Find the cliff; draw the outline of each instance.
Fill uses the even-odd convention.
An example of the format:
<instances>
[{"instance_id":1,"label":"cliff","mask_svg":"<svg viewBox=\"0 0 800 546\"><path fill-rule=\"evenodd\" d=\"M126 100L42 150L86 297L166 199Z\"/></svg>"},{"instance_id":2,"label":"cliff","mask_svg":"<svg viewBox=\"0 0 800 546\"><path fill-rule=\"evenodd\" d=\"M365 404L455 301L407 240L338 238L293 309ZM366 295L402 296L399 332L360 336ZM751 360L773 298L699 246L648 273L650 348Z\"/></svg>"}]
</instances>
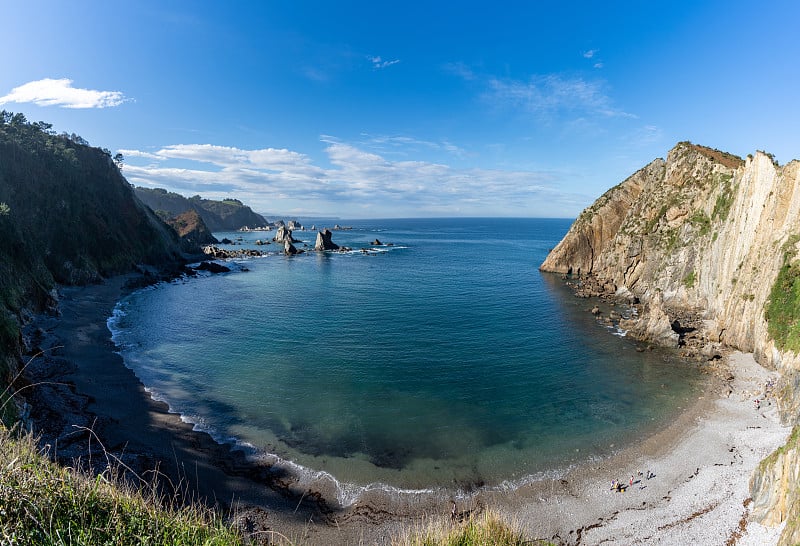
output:
<instances>
[{"instance_id":1,"label":"cliff","mask_svg":"<svg viewBox=\"0 0 800 546\"><path fill-rule=\"evenodd\" d=\"M233 231L245 227L265 227L268 223L264 218L236 199L228 199L221 201L204 199L198 195L189 198L158 188L154 189L135 187L136 196L154 211L164 211L171 217L177 216L189 210L195 210L210 231Z\"/></svg>"},{"instance_id":2,"label":"cliff","mask_svg":"<svg viewBox=\"0 0 800 546\"><path fill-rule=\"evenodd\" d=\"M711 355L720 344L753 353L761 364L782 372L777 396L782 419L787 423L800 423L800 284L800 265L796 263L800 233L800 161L781 166L763 151L743 159L715 150L685 142L677 144L664 159L657 159L605 194L579 216L567 234L541 265L542 270L577 276L592 292L639 302L639 318L624 324L632 334L672 345L684 345L688 355ZM800 458L797 449L788 449L764 464L752 481L756 520L774 523L800 515L795 476ZM793 541L791 526L787 526L782 541ZM687 343L687 331L694 345Z\"/></svg>"},{"instance_id":3,"label":"cliff","mask_svg":"<svg viewBox=\"0 0 800 546\"><path fill-rule=\"evenodd\" d=\"M213 235L200 216L193 208L173 217L162 216L162 220L174 230L180 239L182 249L187 252L200 254L204 245L216 244L219 242Z\"/></svg>"},{"instance_id":4,"label":"cliff","mask_svg":"<svg viewBox=\"0 0 800 546\"><path fill-rule=\"evenodd\" d=\"M139 264L161 265L181 261L181 252L176 234L139 201L107 151L93 147L76 135L56 135L45 122L29 123L22 114L13 114L3 111L0 115L0 264L0 393L14 375L21 341L19 323L26 312L43 310L55 304L57 296L54 289L57 284L82 284L99 281L103 277L132 270Z\"/></svg>"}]
</instances>

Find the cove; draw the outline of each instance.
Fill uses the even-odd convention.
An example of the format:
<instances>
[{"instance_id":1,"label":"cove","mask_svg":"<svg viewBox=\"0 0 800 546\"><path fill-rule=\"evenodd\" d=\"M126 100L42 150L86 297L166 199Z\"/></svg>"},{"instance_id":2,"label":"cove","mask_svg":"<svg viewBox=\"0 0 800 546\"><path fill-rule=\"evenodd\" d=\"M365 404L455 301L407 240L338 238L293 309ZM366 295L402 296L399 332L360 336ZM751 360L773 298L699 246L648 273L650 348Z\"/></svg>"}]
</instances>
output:
<instances>
[{"instance_id":1,"label":"cove","mask_svg":"<svg viewBox=\"0 0 800 546\"><path fill-rule=\"evenodd\" d=\"M570 219L469 219L336 221L353 229L333 232L334 242L355 249L349 253L307 253L292 257L276 255L242 261L248 271L202 276L138 291L121 300L108 324L125 362L153 395L220 441L237 443L254 453L272 453L311 472L325 472L344 484L380 484L405 489L510 486L609 454L666 424L705 384L699 371L658 350L639 352L634 343L600 323L588 311L592 304L574 297L559 277L538 272L538 265L569 228ZM273 233L217 233L250 247ZM294 236L313 246L315 232L296 232ZM376 238L393 246L370 246Z\"/></svg>"}]
</instances>

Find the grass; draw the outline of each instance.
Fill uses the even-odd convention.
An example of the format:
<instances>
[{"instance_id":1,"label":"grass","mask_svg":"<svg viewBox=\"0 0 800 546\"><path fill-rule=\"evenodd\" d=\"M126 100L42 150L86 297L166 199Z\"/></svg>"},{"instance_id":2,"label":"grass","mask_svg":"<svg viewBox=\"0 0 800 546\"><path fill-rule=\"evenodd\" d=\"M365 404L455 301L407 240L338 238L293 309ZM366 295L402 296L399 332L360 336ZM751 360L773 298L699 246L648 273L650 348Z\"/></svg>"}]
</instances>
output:
<instances>
[{"instance_id":1,"label":"grass","mask_svg":"<svg viewBox=\"0 0 800 546\"><path fill-rule=\"evenodd\" d=\"M460 522L440 521L433 521L424 526L412 529L404 535L396 537L391 542L392 546L514 546L531 545L548 546L550 542L539 540L529 540L510 523L504 520L494 511L488 510L479 515L472 515Z\"/></svg>"},{"instance_id":2,"label":"grass","mask_svg":"<svg viewBox=\"0 0 800 546\"><path fill-rule=\"evenodd\" d=\"M198 504L184 505L176 500L159 496L155 487L144 483L132 484L120 479L117 472L110 470L98 475L92 475L53 463L39 447L35 437L0 425L0 544L17 545L78 546L88 545L209 546L234 546L255 543L251 540L258 537L245 537L216 511ZM528 540L516 529L493 512L488 511L478 516L472 516L461 522L442 521L396 535L390 543L394 546L494 546L549 545L546 541ZM277 537L284 538L279 532L269 532L269 537L260 537L270 544ZM283 543L294 544L287 539Z\"/></svg>"},{"instance_id":3,"label":"grass","mask_svg":"<svg viewBox=\"0 0 800 546\"><path fill-rule=\"evenodd\" d=\"M165 545L243 545L243 537L212 510L199 505L177 506L158 496L154 488L128 485L109 472L93 476L52 463L38 447L35 438L27 434L18 434L2 426L0 431L0 540L2 544L73 545L125 545L130 544Z\"/></svg>"}]
</instances>

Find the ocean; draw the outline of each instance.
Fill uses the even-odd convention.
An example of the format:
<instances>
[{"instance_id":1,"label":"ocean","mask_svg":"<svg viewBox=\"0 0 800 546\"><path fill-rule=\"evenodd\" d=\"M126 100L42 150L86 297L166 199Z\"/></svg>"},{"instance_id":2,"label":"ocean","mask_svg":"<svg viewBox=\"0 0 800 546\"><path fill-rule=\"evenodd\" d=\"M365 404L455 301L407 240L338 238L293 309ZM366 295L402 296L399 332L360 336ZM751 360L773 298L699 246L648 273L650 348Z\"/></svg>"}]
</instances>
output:
<instances>
[{"instance_id":1,"label":"ocean","mask_svg":"<svg viewBox=\"0 0 800 546\"><path fill-rule=\"evenodd\" d=\"M275 245L255 246L256 239L269 240L275 232L217 233L238 243L224 248L256 248L275 253L261 258L233 260L231 274L205 274L136 291L120 301L108 323L121 355L152 395L219 441L234 443L252 456L264 455L291 463L299 471L324 476L351 487L384 487L403 490L511 488L610 454L669 422L705 385L698 370L661 350L641 350L624 333L597 320L589 311L595 302L575 297L560 276L538 272L538 266L568 230L571 219L482 219L470 218L337 221L353 229L333 231L333 241L354 251L282 256ZM316 231L295 231L295 236L313 248Z\"/></svg>"}]
</instances>

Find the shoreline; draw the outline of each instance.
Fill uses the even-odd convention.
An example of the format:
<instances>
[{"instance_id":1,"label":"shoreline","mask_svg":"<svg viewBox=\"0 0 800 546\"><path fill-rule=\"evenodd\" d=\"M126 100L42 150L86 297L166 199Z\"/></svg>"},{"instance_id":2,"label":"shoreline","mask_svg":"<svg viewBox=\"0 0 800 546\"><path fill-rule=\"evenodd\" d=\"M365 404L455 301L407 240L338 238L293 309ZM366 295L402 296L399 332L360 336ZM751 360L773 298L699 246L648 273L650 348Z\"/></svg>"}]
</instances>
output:
<instances>
[{"instance_id":1,"label":"shoreline","mask_svg":"<svg viewBox=\"0 0 800 546\"><path fill-rule=\"evenodd\" d=\"M34 421L44 426L43 438L61 459L82 455L96 466L106 450L142 476L156 467L194 497L228 510L235 505L249 526L258 531L273 530L306 544L385 543L404 530L430 519L449 520L453 493L409 498L401 510L380 491L367 491L356 504L341 510L328 504L322 494L292 480L287 469L253 461L183 421L163 403L153 400L117 352L105 322L125 290L125 282L134 276L121 276L99 285L61 289L60 317L39 316L26 329L46 355L32 363L29 370L32 381L54 381L62 385L42 384L31 397ZM517 525L528 538L542 538L569 543L724 543L739 527L746 510L749 476L760 460L784 442L790 428L778 425L775 403L756 412L748 395L763 386L769 374L748 356L736 352L728 361L734 376L729 397L725 383L715 380L671 425L612 456L572 468L560 479L538 481L511 491L478 491L457 500L457 511L466 513L490 507ZM749 523L737 544L775 543L780 531ZM621 494L610 491L610 479L626 480L640 470L657 474Z\"/></svg>"}]
</instances>

